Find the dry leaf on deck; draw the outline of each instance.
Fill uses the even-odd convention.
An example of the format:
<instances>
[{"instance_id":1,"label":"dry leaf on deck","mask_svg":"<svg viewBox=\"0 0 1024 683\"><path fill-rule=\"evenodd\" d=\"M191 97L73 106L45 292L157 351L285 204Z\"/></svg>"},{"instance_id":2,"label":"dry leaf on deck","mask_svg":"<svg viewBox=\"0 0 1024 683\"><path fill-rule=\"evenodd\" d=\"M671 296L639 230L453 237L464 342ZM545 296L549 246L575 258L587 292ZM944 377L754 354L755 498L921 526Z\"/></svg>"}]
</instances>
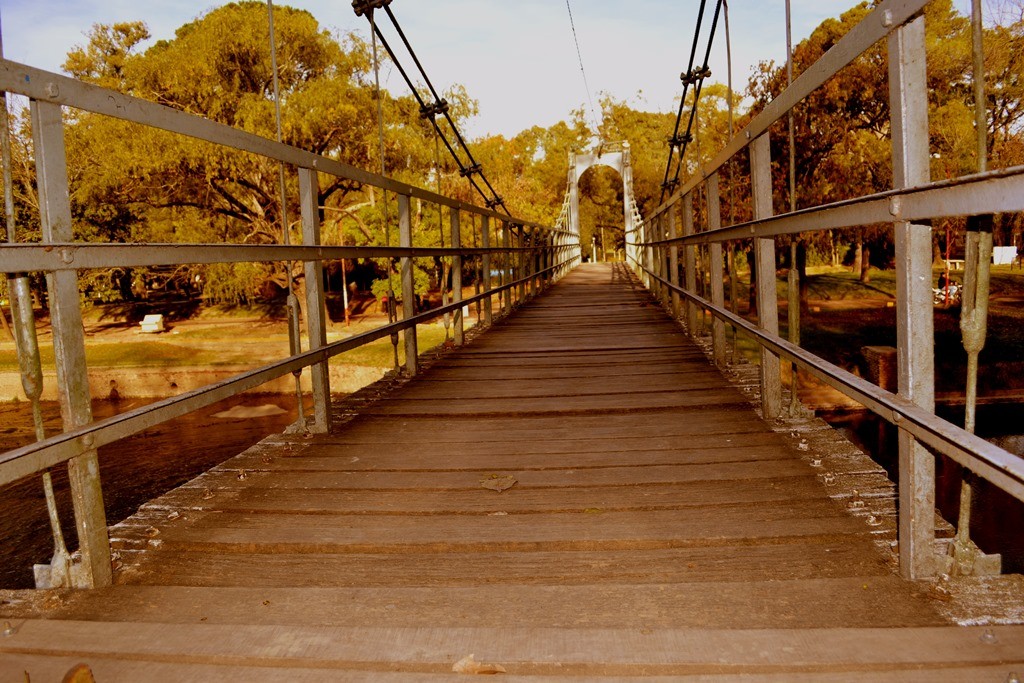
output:
<instances>
[{"instance_id":1,"label":"dry leaf on deck","mask_svg":"<svg viewBox=\"0 0 1024 683\"><path fill-rule=\"evenodd\" d=\"M508 489L515 485L518 481L511 475L506 475L502 476L492 476L481 481L481 485L483 488L500 492Z\"/></svg>"},{"instance_id":2,"label":"dry leaf on deck","mask_svg":"<svg viewBox=\"0 0 1024 683\"><path fill-rule=\"evenodd\" d=\"M460 660L453 665L452 671L456 673L465 674L494 675L492 674L506 673L506 669L502 665L476 662L473 653Z\"/></svg>"}]
</instances>

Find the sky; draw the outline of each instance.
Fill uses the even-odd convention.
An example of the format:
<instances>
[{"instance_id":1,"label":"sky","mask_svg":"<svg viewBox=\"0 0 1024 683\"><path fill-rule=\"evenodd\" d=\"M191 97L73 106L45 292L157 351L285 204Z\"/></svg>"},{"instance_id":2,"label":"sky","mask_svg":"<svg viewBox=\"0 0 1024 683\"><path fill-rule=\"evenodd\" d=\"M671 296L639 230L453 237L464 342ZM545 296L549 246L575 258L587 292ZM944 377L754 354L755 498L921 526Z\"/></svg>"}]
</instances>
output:
<instances>
[{"instance_id":1,"label":"sky","mask_svg":"<svg viewBox=\"0 0 1024 683\"><path fill-rule=\"evenodd\" d=\"M534 125L547 126L569 118L572 111L607 94L643 111L676 111L682 87L679 78L688 61L699 3L695 0L569 0L591 98L581 75L566 0L394 0L390 6L438 90L460 82L479 103L480 114L465 125L465 133L473 138L488 134L511 136ZM140 20L146 22L154 39L172 38L176 28L223 3L189 0L0 0L3 47L7 59L58 72L68 50L85 42L85 34L93 24ZM785 0L733 0L730 16L734 89L742 91L755 63L769 59L782 63L785 58ZM281 0L312 13L324 28L343 33L354 30L369 38L368 21L354 15L349 0ZM805 37L826 17L836 16L855 4L855 0L792 0L794 44ZM727 82L724 24L720 23L711 57L712 81ZM397 73L391 73L384 85L398 94L406 90ZM714 2L710 0L697 61L704 50ZM411 69L412 61L399 57Z\"/></svg>"}]
</instances>

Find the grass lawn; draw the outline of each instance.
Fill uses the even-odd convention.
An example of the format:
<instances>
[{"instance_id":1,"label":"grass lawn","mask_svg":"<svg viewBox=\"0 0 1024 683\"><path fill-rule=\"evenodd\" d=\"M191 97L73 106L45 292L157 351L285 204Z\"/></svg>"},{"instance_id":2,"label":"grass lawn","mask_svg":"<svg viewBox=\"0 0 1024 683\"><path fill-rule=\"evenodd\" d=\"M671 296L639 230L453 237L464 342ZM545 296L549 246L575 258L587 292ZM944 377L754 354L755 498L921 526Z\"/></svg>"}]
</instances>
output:
<instances>
[{"instance_id":1,"label":"grass lawn","mask_svg":"<svg viewBox=\"0 0 1024 683\"><path fill-rule=\"evenodd\" d=\"M285 358L288 346L287 328L283 323L254 325L250 322L218 322L211 326L179 327L176 333L115 340L101 333L87 337L86 360L89 368L140 367L176 367L189 366L202 367L236 365L251 367L270 363ZM390 338L384 338L347 352L335 358L334 362L369 367L392 367L393 353ZM418 326L419 347L422 352L441 344L445 338L444 327L439 324ZM18 362L13 343L8 340L0 344L0 372L18 372ZM328 335L328 343L374 329L373 323L360 323ZM43 369L54 369L54 355L52 345L44 338L39 341ZM404 343L399 342L399 361L404 363Z\"/></svg>"}]
</instances>

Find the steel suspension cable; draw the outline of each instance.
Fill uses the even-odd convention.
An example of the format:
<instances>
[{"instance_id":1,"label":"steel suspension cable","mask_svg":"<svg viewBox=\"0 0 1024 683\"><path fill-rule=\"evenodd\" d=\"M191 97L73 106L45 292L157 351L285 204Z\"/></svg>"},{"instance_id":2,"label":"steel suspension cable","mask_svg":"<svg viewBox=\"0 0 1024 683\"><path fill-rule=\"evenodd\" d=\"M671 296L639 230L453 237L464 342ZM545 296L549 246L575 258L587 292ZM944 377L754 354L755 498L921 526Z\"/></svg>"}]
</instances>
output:
<instances>
[{"instance_id":1,"label":"steel suspension cable","mask_svg":"<svg viewBox=\"0 0 1024 683\"><path fill-rule=\"evenodd\" d=\"M299 303L294 293L293 262L289 261L286 264L287 307L289 314L289 348L292 355L301 354L301 340L299 312ZM272 0L267 0L269 32L276 129L276 139L279 144L283 142L280 93L273 4ZM287 210L286 175L283 161L278 161L279 196L280 209L284 246L290 246L290 231ZM305 429L305 420L301 381L301 369L294 372L298 416L297 423L300 429Z\"/></svg>"},{"instance_id":2,"label":"steel suspension cable","mask_svg":"<svg viewBox=\"0 0 1024 683\"><path fill-rule=\"evenodd\" d=\"M388 6L391 0L354 0L352 5L357 16L367 15L371 25L371 32L385 49L420 106L421 116L429 119L449 152L459 167L461 175L468 178L471 185L483 198L488 208L495 209L500 207L507 215L511 215L503 201L484 174L481 166L475 159L449 112L447 102L439 97L416 54L393 14ZM428 105L403 66L389 43L374 20L373 12L375 8L383 8L388 15L417 67L427 84L431 94L435 99L433 103ZM436 118L439 113L444 116L456 138L457 144L462 147L470 164L464 163L456 150L438 124ZM480 175L481 179L492 195L487 194L473 178L474 174Z\"/></svg>"},{"instance_id":3,"label":"steel suspension cable","mask_svg":"<svg viewBox=\"0 0 1024 683\"><path fill-rule=\"evenodd\" d=\"M584 67L578 37L570 4L570 0L566 0L566 5L570 22L570 25L576 49L582 78L595 125L600 125L597 117L595 108Z\"/></svg>"},{"instance_id":4,"label":"steel suspension cable","mask_svg":"<svg viewBox=\"0 0 1024 683\"><path fill-rule=\"evenodd\" d=\"M414 97L420 106L421 113L432 112L437 105L428 105L422 96L409 75L398 60L394 51L373 20L371 15L371 24L375 42L379 40L408 86ZM432 114L430 118L443 143L459 167L461 174L469 179L471 186L478 192L489 206L493 201L472 177L474 173L483 173L474 160L468 166L463 162L455 148L441 130Z\"/></svg>"},{"instance_id":5,"label":"steel suspension cable","mask_svg":"<svg viewBox=\"0 0 1024 683\"><path fill-rule=\"evenodd\" d=\"M379 57L377 47L377 31L372 7L368 14L368 19L371 25L371 37L375 84L375 95L377 102L378 123L379 161L381 175L386 177L383 111L383 101L379 75ZM393 283L393 259L389 259L386 270L388 281L387 302L386 306L389 324L395 324L397 317L397 311ZM381 187L382 194L385 240L385 246L390 247L390 231L387 190ZM393 351L393 362L396 369L400 367L398 348L399 339L397 333L390 335Z\"/></svg>"},{"instance_id":6,"label":"steel suspension cable","mask_svg":"<svg viewBox=\"0 0 1024 683\"><path fill-rule=\"evenodd\" d=\"M686 132L681 139L681 148L674 177L670 185L675 186L678 182L687 148L692 138L692 130L697 113L700 97L705 79L710 76L709 62L722 6L724 0L718 0L716 6L705 52L702 66L696 73L691 70L687 77L694 81L694 97ZM671 164L671 152L669 159Z\"/></svg>"},{"instance_id":7,"label":"steel suspension cable","mask_svg":"<svg viewBox=\"0 0 1024 683\"><path fill-rule=\"evenodd\" d=\"M470 168L478 165L469 147L455 123L447 106L441 106L444 102L433 85L405 33L388 5L384 5L384 9L418 69L434 99L435 105L448 123L457 141L467 156ZM484 174L481 169L479 173L481 179L496 199L501 199ZM435 122L435 128L441 133Z\"/></svg>"},{"instance_id":8,"label":"steel suspension cable","mask_svg":"<svg viewBox=\"0 0 1024 683\"><path fill-rule=\"evenodd\" d=\"M664 199L665 190L668 185L672 162L672 155L675 148L675 140L677 140L689 83L684 81L683 92L677 114L672 136L669 141L669 150L662 188L662 199ZM706 0L701 0L686 73L692 73L693 65L699 42L699 36L706 7Z\"/></svg>"}]
</instances>

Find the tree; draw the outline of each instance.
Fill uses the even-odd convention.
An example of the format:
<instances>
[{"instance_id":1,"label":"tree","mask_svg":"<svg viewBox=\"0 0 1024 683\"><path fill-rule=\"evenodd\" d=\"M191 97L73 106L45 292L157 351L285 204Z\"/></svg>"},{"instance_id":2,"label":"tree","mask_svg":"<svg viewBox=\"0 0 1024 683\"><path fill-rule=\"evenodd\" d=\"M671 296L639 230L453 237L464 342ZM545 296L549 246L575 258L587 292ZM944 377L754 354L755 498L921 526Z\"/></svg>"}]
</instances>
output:
<instances>
[{"instance_id":1,"label":"tree","mask_svg":"<svg viewBox=\"0 0 1024 683\"><path fill-rule=\"evenodd\" d=\"M78 234L85 238L160 241L278 243L283 241L277 162L102 116L81 114L71 121L68 134ZM141 54L137 46L149 35L143 23L95 25L87 45L70 52L65 68L79 78L271 138L276 136L267 6L259 1L226 4L179 28L173 39L160 41ZM279 6L275 11L284 142L364 168L378 171L380 164L371 58L367 46L352 34L336 40L308 12ZM347 180L321 175L319 203L324 209L325 233L347 244L383 243L385 213L394 222L396 210L384 211L380 192ZM393 97L385 91L382 95L386 123L385 164L388 174L422 185L431 163L433 146L412 96ZM189 281L198 273L215 298L237 300L251 297L267 283L283 288L288 273L282 264L271 267L252 264L181 271ZM288 168L285 210L294 243L297 239L297 179ZM476 105L458 87L449 93L456 117L465 116Z\"/></svg>"}]
</instances>

